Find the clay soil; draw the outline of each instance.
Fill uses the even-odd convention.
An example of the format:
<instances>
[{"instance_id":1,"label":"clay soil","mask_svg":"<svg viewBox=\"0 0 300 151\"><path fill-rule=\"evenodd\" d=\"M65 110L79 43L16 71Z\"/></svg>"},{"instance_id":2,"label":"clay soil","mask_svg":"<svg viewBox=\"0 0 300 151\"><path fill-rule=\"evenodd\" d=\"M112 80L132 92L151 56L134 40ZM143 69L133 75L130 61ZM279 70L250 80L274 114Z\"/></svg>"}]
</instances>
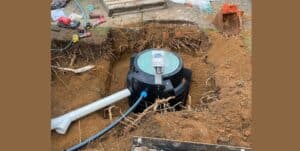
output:
<instances>
[{"instance_id":1,"label":"clay soil","mask_svg":"<svg viewBox=\"0 0 300 151\"><path fill-rule=\"evenodd\" d=\"M225 38L216 31L200 31L195 25L162 24L152 23L143 25L131 25L125 28L113 28L95 45L81 43L64 52L52 53L51 65L75 68L91 64L97 66L92 70L79 74L65 72L52 68L51 93L51 117L58 116L122 89L126 87L125 82L129 66L129 59L132 54L149 48L162 48L176 52L182 57L185 67L191 69L193 73L190 91L192 110L184 109L180 111L164 113L157 113L149 114L139 122L138 127L130 131L123 131L126 125L121 124L99 139L87 145L83 150L96 151L122 151L131 149L131 136L146 136L207 143L215 143L251 147L251 127L252 123L251 110L251 54L247 51L242 36ZM51 144L53 151L63 150L76 144L101 130L111 122L105 110L100 110L71 124L67 134L59 135L55 131L51 131ZM129 108L126 99L116 104L112 111L113 119L120 117L120 111L124 113ZM53 41L54 46L64 45L63 41Z\"/></svg>"}]
</instances>

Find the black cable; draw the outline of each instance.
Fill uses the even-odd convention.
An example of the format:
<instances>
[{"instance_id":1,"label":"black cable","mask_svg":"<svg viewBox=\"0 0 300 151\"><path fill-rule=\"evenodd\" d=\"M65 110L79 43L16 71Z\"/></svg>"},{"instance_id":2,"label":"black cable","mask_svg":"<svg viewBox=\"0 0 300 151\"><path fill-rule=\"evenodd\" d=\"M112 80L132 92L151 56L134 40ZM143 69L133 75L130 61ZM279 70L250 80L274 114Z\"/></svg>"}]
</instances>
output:
<instances>
[{"instance_id":1,"label":"black cable","mask_svg":"<svg viewBox=\"0 0 300 151\"><path fill-rule=\"evenodd\" d=\"M147 97L147 93L146 91L142 91L139 98L138 99L126 112L126 113L121 116L121 117L110 124L110 125L103 129L101 131L85 140L82 142L66 150L67 151L76 151L78 150L92 141L99 137L100 137L113 128L127 116L133 111L142 100L142 99Z\"/></svg>"},{"instance_id":2,"label":"black cable","mask_svg":"<svg viewBox=\"0 0 300 151\"><path fill-rule=\"evenodd\" d=\"M73 43L72 39L64 48L56 49L52 49L51 47L51 51L63 51L71 47Z\"/></svg>"}]
</instances>

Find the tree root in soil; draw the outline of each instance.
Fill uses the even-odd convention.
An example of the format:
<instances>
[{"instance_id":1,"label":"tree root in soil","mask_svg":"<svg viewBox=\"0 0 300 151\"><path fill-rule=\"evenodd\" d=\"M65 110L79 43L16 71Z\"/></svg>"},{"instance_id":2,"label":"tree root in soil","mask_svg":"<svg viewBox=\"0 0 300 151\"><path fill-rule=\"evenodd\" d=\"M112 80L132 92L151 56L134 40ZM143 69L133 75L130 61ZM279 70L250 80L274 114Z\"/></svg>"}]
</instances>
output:
<instances>
[{"instance_id":1,"label":"tree root in soil","mask_svg":"<svg viewBox=\"0 0 300 151\"><path fill-rule=\"evenodd\" d=\"M175 107L179 104L175 104L174 106L170 106L168 102L170 100L175 98L174 96L163 99L158 99L151 105L147 108L141 113L136 115L135 113L135 117L129 117L131 116L126 117L122 124L125 125L124 131L125 133L128 132L133 129L137 128L140 122L145 116L150 114L151 113L159 112L163 113L167 112L167 110L175 111Z\"/></svg>"},{"instance_id":2,"label":"tree root in soil","mask_svg":"<svg viewBox=\"0 0 300 151\"><path fill-rule=\"evenodd\" d=\"M96 66L94 65L89 65L79 68L75 69L69 68L60 67L51 65L53 66L50 67L54 68L64 71L69 71L75 73L82 73L92 69Z\"/></svg>"}]
</instances>

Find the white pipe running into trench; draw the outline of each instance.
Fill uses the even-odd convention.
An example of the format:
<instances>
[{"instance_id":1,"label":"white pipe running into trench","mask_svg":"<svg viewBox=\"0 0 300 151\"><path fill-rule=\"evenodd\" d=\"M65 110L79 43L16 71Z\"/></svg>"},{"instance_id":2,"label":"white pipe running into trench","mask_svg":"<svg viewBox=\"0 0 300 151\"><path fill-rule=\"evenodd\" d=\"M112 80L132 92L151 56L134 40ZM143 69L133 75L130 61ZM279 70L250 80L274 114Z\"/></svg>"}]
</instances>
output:
<instances>
[{"instance_id":1,"label":"white pipe running into trench","mask_svg":"<svg viewBox=\"0 0 300 151\"><path fill-rule=\"evenodd\" d=\"M57 133L61 134L65 134L69 126L72 122L89 114L115 103L131 95L129 89L124 89L104 98L98 100L90 104L84 106L75 110L69 112L65 114L55 118L51 119L51 130L55 129Z\"/></svg>"}]
</instances>

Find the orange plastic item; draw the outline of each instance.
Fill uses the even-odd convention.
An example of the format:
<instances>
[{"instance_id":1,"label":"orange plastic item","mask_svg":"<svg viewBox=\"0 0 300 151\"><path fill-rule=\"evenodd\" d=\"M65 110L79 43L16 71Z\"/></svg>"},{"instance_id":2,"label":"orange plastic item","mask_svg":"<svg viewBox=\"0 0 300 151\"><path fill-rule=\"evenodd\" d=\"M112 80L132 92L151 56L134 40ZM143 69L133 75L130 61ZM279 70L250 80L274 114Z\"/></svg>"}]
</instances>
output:
<instances>
[{"instance_id":1,"label":"orange plastic item","mask_svg":"<svg viewBox=\"0 0 300 151\"><path fill-rule=\"evenodd\" d=\"M243 15L243 12L238 9L237 5L233 4L229 4L225 3L224 5L223 3L222 12L223 14L236 13L240 16Z\"/></svg>"}]
</instances>

